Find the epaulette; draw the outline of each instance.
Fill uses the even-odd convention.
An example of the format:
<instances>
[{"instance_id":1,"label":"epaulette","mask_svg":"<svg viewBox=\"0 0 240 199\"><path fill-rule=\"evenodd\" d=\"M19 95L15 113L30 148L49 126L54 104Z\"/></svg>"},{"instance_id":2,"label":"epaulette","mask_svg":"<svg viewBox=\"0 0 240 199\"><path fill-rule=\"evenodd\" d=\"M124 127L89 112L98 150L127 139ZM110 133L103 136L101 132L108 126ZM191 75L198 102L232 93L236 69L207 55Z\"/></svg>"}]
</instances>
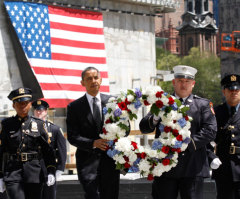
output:
<instances>
[{"instance_id":1,"label":"epaulette","mask_svg":"<svg viewBox=\"0 0 240 199\"><path fill-rule=\"evenodd\" d=\"M203 98L197 95L193 95L194 98L201 99L207 101L211 101L205 98Z\"/></svg>"},{"instance_id":2,"label":"epaulette","mask_svg":"<svg viewBox=\"0 0 240 199\"><path fill-rule=\"evenodd\" d=\"M31 116L32 119L44 122L43 120L34 116Z\"/></svg>"},{"instance_id":3,"label":"epaulette","mask_svg":"<svg viewBox=\"0 0 240 199\"><path fill-rule=\"evenodd\" d=\"M47 122L54 125L53 121L52 121L48 119Z\"/></svg>"}]
</instances>

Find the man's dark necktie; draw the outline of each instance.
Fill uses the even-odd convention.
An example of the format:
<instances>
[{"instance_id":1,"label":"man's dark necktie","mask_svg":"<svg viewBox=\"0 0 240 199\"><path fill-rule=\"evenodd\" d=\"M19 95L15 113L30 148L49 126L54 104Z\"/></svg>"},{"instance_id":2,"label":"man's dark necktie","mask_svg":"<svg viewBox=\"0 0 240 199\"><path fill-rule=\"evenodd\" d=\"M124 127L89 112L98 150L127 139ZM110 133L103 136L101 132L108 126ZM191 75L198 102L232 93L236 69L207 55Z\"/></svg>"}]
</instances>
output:
<instances>
[{"instance_id":1,"label":"man's dark necktie","mask_svg":"<svg viewBox=\"0 0 240 199\"><path fill-rule=\"evenodd\" d=\"M97 127L98 131L101 129L101 116L99 108L97 104L97 98L94 97L93 100L93 117Z\"/></svg>"},{"instance_id":2,"label":"man's dark necktie","mask_svg":"<svg viewBox=\"0 0 240 199\"><path fill-rule=\"evenodd\" d=\"M234 106L230 108L231 112L231 116L233 116L235 114L236 110L236 108Z\"/></svg>"},{"instance_id":3,"label":"man's dark necktie","mask_svg":"<svg viewBox=\"0 0 240 199\"><path fill-rule=\"evenodd\" d=\"M183 105L184 103L183 98L179 98L179 100L180 100Z\"/></svg>"}]
</instances>

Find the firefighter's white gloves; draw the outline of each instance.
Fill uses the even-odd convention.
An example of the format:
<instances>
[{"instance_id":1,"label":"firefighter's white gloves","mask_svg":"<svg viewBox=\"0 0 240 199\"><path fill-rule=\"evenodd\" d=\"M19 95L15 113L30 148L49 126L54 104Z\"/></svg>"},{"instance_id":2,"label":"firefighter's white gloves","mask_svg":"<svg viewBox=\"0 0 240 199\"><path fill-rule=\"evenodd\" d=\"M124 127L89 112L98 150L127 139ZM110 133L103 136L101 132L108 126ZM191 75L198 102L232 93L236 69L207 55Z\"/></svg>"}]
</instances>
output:
<instances>
[{"instance_id":1,"label":"firefighter's white gloves","mask_svg":"<svg viewBox=\"0 0 240 199\"><path fill-rule=\"evenodd\" d=\"M62 177L63 171L60 170L56 170L56 181L62 181Z\"/></svg>"},{"instance_id":2,"label":"firefighter's white gloves","mask_svg":"<svg viewBox=\"0 0 240 199\"><path fill-rule=\"evenodd\" d=\"M0 193L3 193L6 189L5 184L2 177L1 179L0 177Z\"/></svg>"},{"instance_id":3,"label":"firefighter's white gloves","mask_svg":"<svg viewBox=\"0 0 240 199\"><path fill-rule=\"evenodd\" d=\"M153 124L156 125L160 119L160 116L156 116L154 113L153 118Z\"/></svg>"},{"instance_id":4,"label":"firefighter's white gloves","mask_svg":"<svg viewBox=\"0 0 240 199\"><path fill-rule=\"evenodd\" d=\"M48 177L47 185L50 186L54 185L55 181L55 178L53 174L49 174Z\"/></svg>"},{"instance_id":5,"label":"firefighter's white gloves","mask_svg":"<svg viewBox=\"0 0 240 199\"><path fill-rule=\"evenodd\" d=\"M215 158L215 160L214 158L210 165L211 168L214 169L218 169L219 167L222 163L219 158Z\"/></svg>"}]
</instances>

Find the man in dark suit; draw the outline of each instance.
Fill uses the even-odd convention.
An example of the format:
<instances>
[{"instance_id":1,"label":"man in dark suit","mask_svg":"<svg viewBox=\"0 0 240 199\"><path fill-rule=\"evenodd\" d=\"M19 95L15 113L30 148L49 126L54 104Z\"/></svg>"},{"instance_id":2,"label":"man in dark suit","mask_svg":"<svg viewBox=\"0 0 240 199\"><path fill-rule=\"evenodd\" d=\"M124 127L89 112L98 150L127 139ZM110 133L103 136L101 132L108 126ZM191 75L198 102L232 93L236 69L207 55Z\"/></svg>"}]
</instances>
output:
<instances>
[{"instance_id":1,"label":"man in dark suit","mask_svg":"<svg viewBox=\"0 0 240 199\"><path fill-rule=\"evenodd\" d=\"M46 127L43 121L37 118L28 115L29 111L31 108L32 93L30 89L26 88L19 88L14 90L9 94L8 98L13 101L13 106L17 113L16 116L7 118L2 121L2 129L0 135L0 191L4 190L4 186L3 182L5 183L7 192L9 199L41 199L42 186L47 177L47 184L50 186L54 184L55 179L54 175L55 171L55 162L54 153L50 145L50 141Z\"/></svg>"},{"instance_id":2,"label":"man in dark suit","mask_svg":"<svg viewBox=\"0 0 240 199\"><path fill-rule=\"evenodd\" d=\"M215 109L218 129L215 141L216 146L215 149L216 154L212 153L209 155L212 161L210 166L214 169L212 177L216 180L217 195L217 199L235 199L240 198L240 133L240 109L239 111L240 103L240 76L236 74L227 74L221 81L221 85L223 88L222 92L225 97L226 102L216 107Z\"/></svg>"},{"instance_id":3,"label":"man in dark suit","mask_svg":"<svg viewBox=\"0 0 240 199\"><path fill-rule=\"evenodd\" d=\"M66 139L65 139L61 128L53 123L47 119L48 115L48 111L49 105L46 101L42 100L37 100L32 103L32 106L34 110L34 116L45 121L45 122L51 142L51 144L52 148L53 148L57 163L56 164L56 180L59 180L61 177L61 175L64 171L66 160L67 151L66 148ZM42 199L55 199L56 197L56 181L53 186L49 186L45 183L43 187Z\"/></svg>"},{"instance_id":4,"label":"man in dark suit","mask_svg":"<svg viewBox=\"0 0 240 199\"><path fill-rule=\"evenodd\" d=\"M82 185L85 192L85 199L118 199L119 183L120 176L119 171L115 169L115 163L105 152L108 146L107 140L99 138L99 134L102 133L102 129L104 118L103 119L102 109L106 104L110 96L104 94L100 94L99 90L102 80L100 73L95 67L87 67L82 73L82 79L81 83L86 89L86 94L82 97L69 104L67 108L67 133L68 141L77 148L76 155L76 161L79 181Z\"/></svg>"},{"instance_id":5,"label":"man in dark suit","mask_svg":"<svg viewBox=\"0 0 240 199\"><path fill-rule=\"evenodd\" d=\"M209 169L206 151L206 145L214 140L216 132L216 121L210 100L208 100L192 94L192 89L194 88L195 82L194 78L197 71L196 69L188 66L181 65L173 67L175 77L172 81L175 93L174 94L184 105L188 105L190 109L186 113L194 119L191 122L191 140L187 149L179 154L178 162L177 166L173 168L168 172L159 177L155 177L152 186L152 195L154 199L176 199L179 191L182 199L203 199L203 182L205 177L210 177L209 173ZM155 138L158 138L161 133L159 127L161 121L159 117L149 113L149 114L140 121L140 130L144 133L148 133L153 132L156 128L156 133Z\"/></svg>"}]
</instances>

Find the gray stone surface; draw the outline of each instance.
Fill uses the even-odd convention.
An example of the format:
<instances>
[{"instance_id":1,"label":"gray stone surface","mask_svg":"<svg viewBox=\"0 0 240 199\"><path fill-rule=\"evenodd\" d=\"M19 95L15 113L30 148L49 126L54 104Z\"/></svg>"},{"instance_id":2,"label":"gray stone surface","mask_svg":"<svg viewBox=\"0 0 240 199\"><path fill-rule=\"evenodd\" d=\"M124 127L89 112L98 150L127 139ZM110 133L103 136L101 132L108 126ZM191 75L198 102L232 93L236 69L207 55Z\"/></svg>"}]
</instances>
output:
<instances>
[{"instance_id":1,"label":"gray stone surface","mask_svg":"<svg viewBox=\"0 0 240 199\"><path fill-rule=\"evenodd\" d=\"M151 182L146 180L147 179L141 179L131 180L121 179L120 184L120 188L119 199L151 199ZM84 199L83 192L81 185L76 181L62 181L64 182L59 182L57 186L57 199ZM206 179L204 185L204 199L215 199L215 184L212 180Z\"/></svg>"}]
</instances>

